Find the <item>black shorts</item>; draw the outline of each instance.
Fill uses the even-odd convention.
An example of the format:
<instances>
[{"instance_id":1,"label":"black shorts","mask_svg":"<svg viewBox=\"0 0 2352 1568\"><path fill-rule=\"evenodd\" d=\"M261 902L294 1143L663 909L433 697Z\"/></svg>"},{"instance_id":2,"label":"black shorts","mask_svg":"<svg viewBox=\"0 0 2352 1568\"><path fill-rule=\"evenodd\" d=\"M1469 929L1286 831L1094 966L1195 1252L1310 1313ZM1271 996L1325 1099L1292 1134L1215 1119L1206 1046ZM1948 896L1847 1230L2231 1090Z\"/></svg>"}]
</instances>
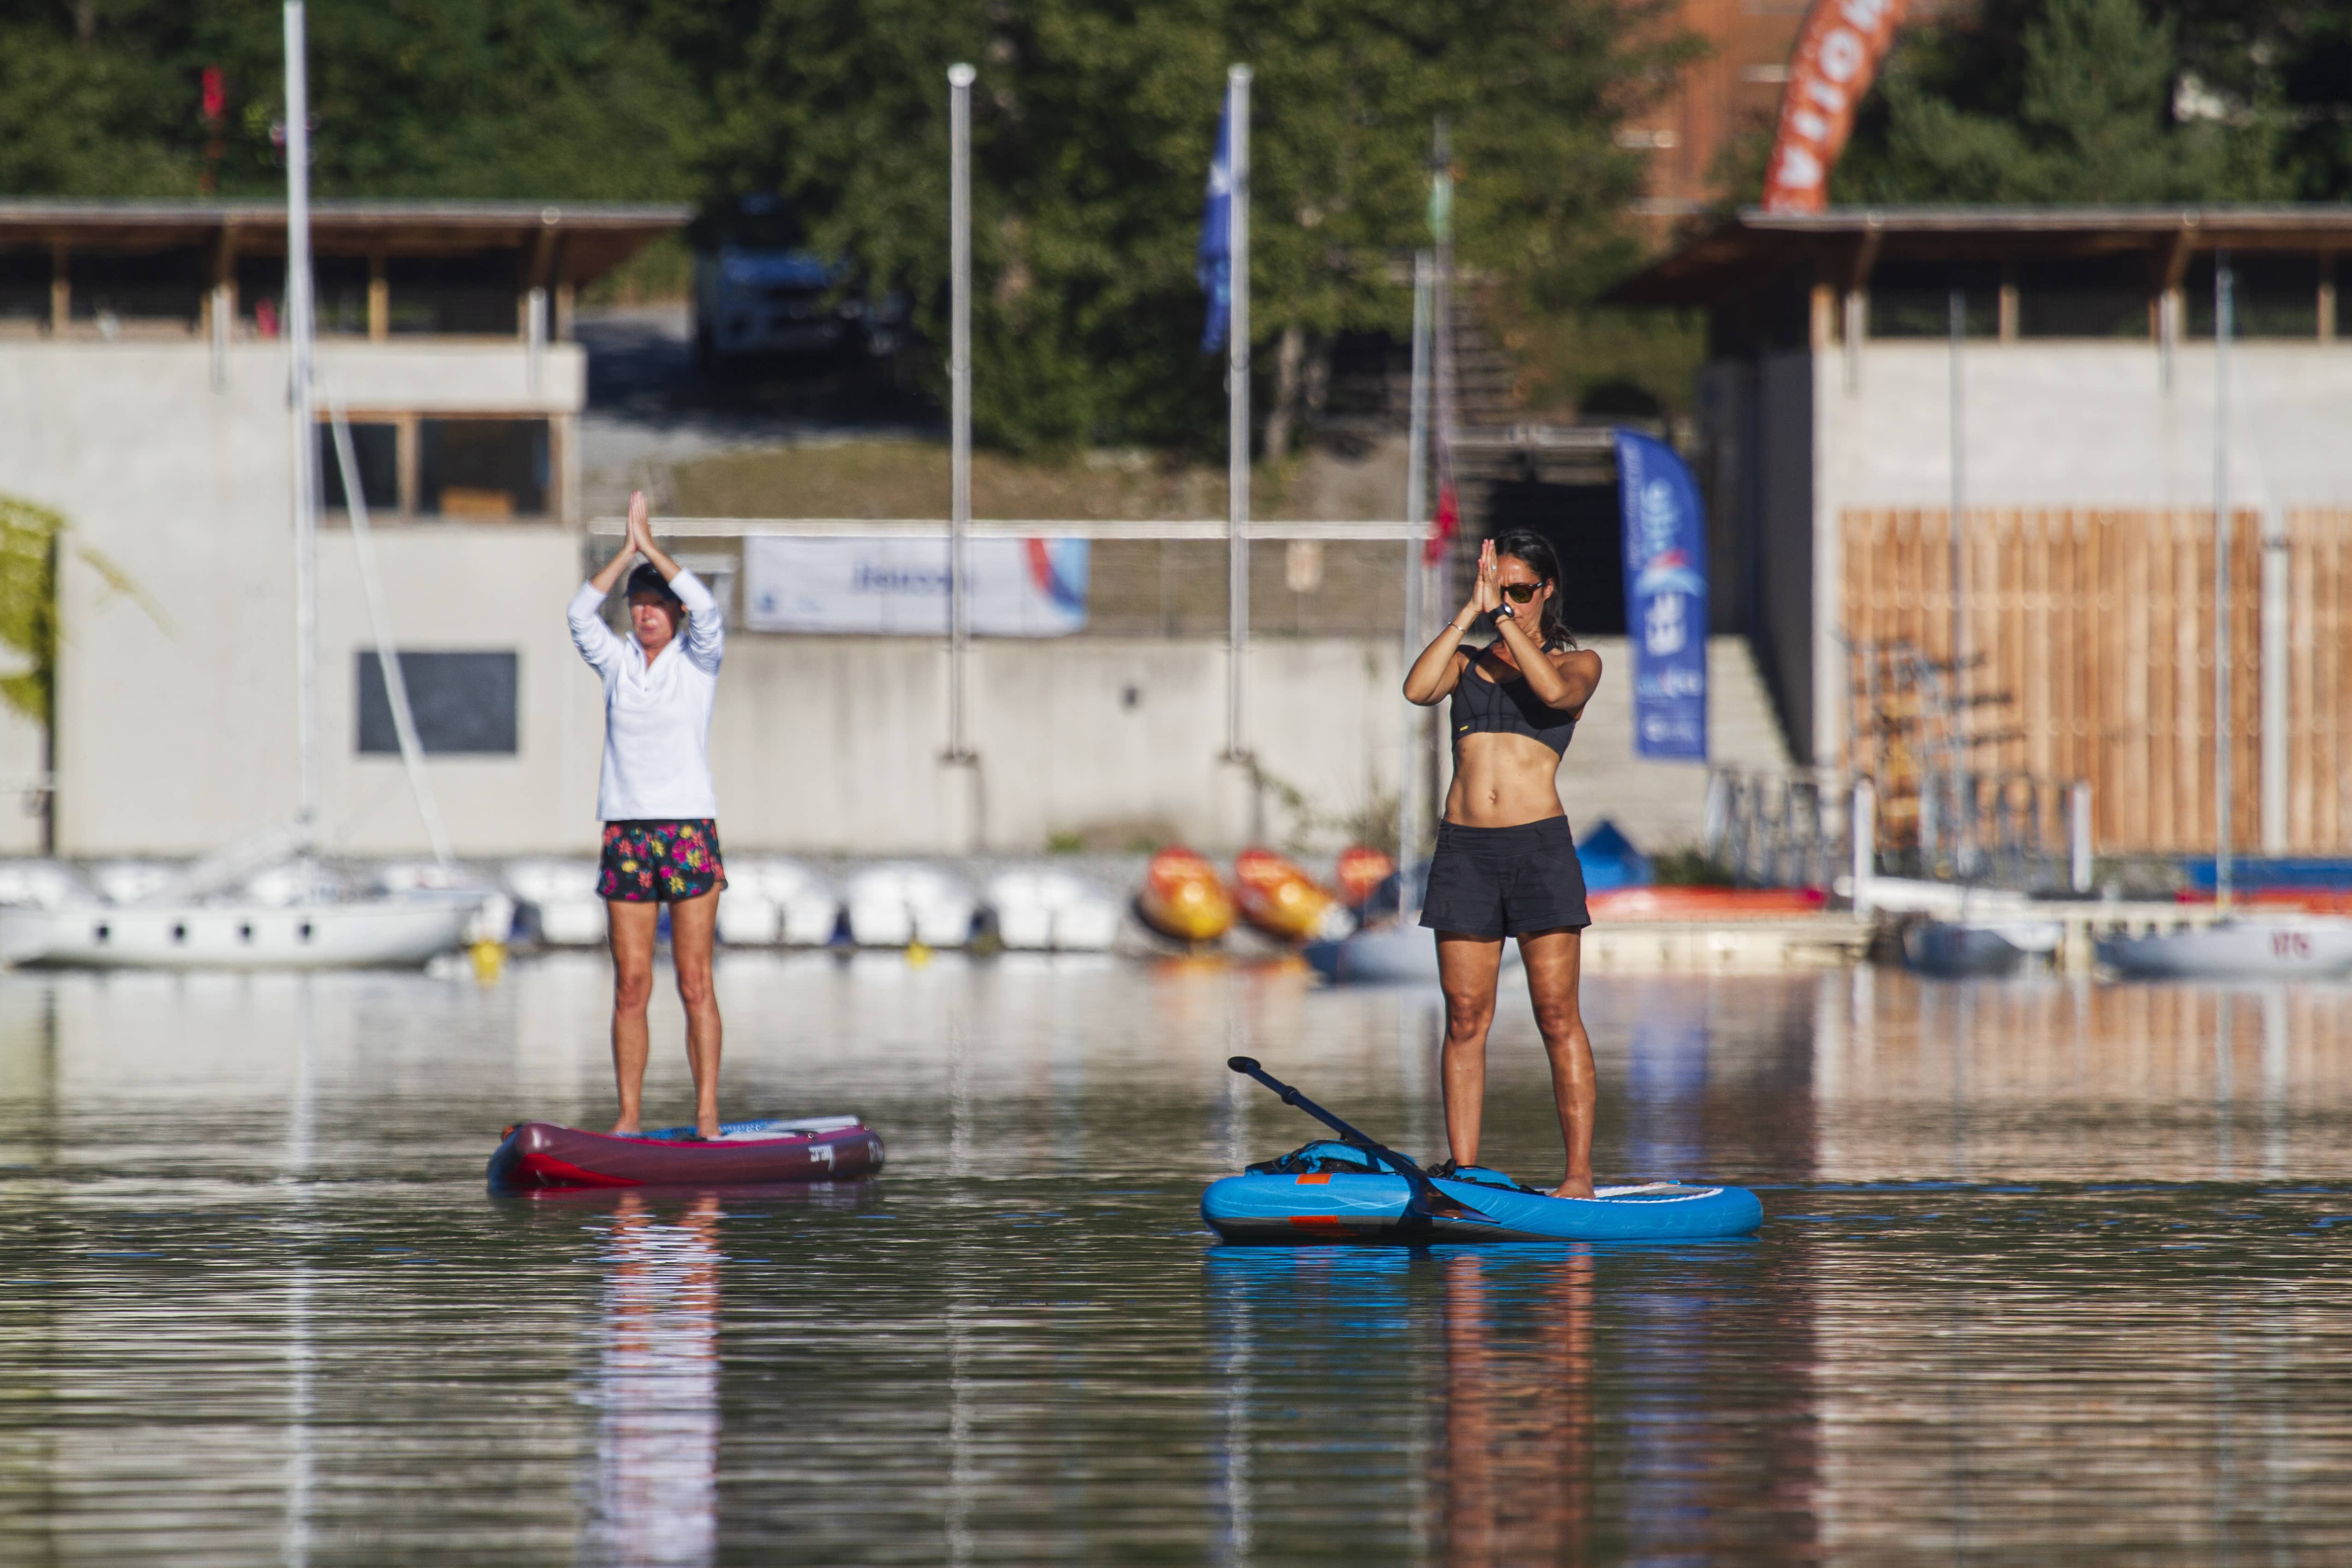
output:
<instances>
[{"instance_id":1,"label":"black shorts","mask_svg":"<svg viewBox=\"0 0 2352 1568\"><path fill-rule=\"evenodd\" d=\"M1506 827L1481 828L1440 822L1420 924L1442 932L1493 939L1591 925L1584 879L1569 823L1563 816Z\"/></svg>"}]
</instances>

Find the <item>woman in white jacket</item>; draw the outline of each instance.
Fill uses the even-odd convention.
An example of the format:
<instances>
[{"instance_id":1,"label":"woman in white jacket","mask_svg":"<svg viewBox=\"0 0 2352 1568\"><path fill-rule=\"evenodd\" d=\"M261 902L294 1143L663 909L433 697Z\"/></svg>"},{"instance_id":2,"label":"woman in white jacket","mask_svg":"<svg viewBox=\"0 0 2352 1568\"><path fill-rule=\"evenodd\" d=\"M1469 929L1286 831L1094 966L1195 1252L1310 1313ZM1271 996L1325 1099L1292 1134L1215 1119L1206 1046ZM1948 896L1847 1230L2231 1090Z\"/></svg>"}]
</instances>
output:
<instances>
[{"instance_id":1,"label":"woman in white jacket","mask_svg":"<svg viewBox=\"0 0 2352 1568\"><path fill-rule=\"evenodd\" d=\"M606 716L598 810L604 827L598 893L607 901L611 950L615 968L612 1040L619 1104L614 1134L637 1133L649 1047L647 1024L659 904L670 905L674 968L688 1025L688 1052L697 1095L696 1127L700 1138L719 1136L718 1092L722 1026L711 982L718 894L725 885L707 748L724 639L721 613L707 587L655 545L644 495L631 497L626 540L611 562L575 594L567 612L572 640L604 683ZM643 556L626 584L633 638L618 637L603 619L603 605L634 559Z\"/></svg>"}]
</instances>

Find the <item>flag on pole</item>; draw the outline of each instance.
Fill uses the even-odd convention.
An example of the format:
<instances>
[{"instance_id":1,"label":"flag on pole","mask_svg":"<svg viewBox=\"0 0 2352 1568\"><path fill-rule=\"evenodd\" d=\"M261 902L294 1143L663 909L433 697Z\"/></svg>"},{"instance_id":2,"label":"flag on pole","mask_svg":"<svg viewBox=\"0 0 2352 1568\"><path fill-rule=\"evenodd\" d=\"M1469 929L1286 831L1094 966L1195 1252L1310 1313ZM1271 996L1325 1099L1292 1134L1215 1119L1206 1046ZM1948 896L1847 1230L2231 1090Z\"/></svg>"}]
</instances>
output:
<instances>
[{"instance_id":1,"label":"flag on pole","mask_svg":"<svg viewBox=\"0 0 2352 1568\"><path fill-rule=\"evenodd\" d=\"M1638 757L1706 762L1707 755L1707 685L1706 637L1709 622L1706 548L1704 507L1693 476L1670 446L1621 427L1612 437L1620 476L1624 592L1632 647L1635 751Z\"/></svg>"},{"instance_id":2,"label":"flag on pole","mask_svg":"<svg viewBox=\"0 0 2352 1568\"><path fill-rule=\"evenodd\" d=\"M1232 194L1231 102L1229 94L1221 116L1214 154L1209 172L1202 232L1197 252L1197 276L1208 301L1202 347L1203 354L1215 353L1223 346L1228 330L1231 305Z\"/></svg>"}]
</instances>

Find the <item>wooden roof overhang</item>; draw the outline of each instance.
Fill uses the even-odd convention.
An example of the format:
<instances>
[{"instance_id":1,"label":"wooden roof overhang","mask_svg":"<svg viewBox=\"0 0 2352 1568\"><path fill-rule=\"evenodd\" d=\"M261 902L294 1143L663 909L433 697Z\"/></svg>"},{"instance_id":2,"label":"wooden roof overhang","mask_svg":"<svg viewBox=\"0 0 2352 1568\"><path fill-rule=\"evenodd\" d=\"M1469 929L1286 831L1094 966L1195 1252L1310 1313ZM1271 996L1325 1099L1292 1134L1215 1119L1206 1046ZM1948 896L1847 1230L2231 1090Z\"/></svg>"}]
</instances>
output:
<instances>
[{"instance_id":1,"label":"wooden roof overhang","mask_svg":"<svg viewBox=\"0 0 2352 1568\"><path fill-rule=\"evenodd\" d=\"M2006 262L2145 257L2154 277L2176 277L2185 257L2224 249L2235 252L2352 252L2352 203L2218 206L1906 206L1836 208L1819 214L1790 215L1749 208L1697 236L1620 284L1605 297L1612 303L1701 307L1729 300L1807 264L1818 280L1853 287L1875 265L1892 261Z\"/></svg>"},{"instance_id":2,"label":"wooden roof overhang","mask_svg":"<svg viewBox=\"0 0 2352 1568\"><path fill-rule=\"evenodd\" d=\"M688 205L503 202L320 201L312 207L312 248L320 256L451 257L515 249L540 259L544 282L582 285L611 271L660 236L683 226L693 215ZM281 203L233 201L100 201L0 199L0 247L58 246L148 251L198 245L218 254L284 255L287 218Z\"/></svg>"}]
</instances>

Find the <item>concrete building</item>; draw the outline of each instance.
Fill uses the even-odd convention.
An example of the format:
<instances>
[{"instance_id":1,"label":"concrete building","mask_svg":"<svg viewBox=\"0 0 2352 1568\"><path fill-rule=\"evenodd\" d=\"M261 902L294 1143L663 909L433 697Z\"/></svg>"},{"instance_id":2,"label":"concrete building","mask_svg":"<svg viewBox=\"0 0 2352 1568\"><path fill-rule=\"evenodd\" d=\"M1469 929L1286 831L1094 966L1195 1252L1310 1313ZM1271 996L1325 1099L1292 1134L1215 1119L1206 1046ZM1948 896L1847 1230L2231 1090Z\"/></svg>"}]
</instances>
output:
<instances>
[{"instance_id":1,"label":"concrete building","mask_svg":"<svg viewBox=\"0 0 2352 1568\"><path fill-rule=\"evenodd\" d=\"M279 333L286 250L283 209L269 204L0 202L0 489L62 512L70 530L58 549L58 652L51 755L55 849L74 856L195 854L290 816L299 800L289 441L288 352ZM445 811L462 847L480 850L548 837L520 826L592 809L600 715L574 700L581 676L560 619L581 561L573 419L583 404L584 362L569 331L577 289L688 216L683 208L326 202L315 223L322 386L348 409L400 644L445 657L411 674ZM373 647L335 475L320 538L320 654L327 844L346 851L419 847L422 833L386 736L357 710ZM14 718L0 725L0 773L24 779L43 772L44 737ZM38 850L40 816L0 816L0 849Z\"/></svg>"},{"instance_id":2,"label":"concrete building","mask_svg":"<svg viewBox=\"0 0 2352 1568\"><path fill-rule=\"evenodd\" d=\"M0 203L0 489L61 512L56 701L51 730L0 717L0 784L27 804L0 815L0 853L175 857L200 854L289 817L299 792L287 345L278 332L285 255L282 209L263 204ZM1104 612L1085 635L1054 641L980 638L971 654L969 732L976 763L947 762L947 652L940 638L771 635L733 628L714 729L713 759L730 847L849 853L1036 852L1055 839L1116 848L1173 838L1217 850L1301 831L1334 845L1393 810L1408 708L1397 696L1402 542L1332 546L1375 552L1376 604L1344 573L1330 584L1333 620L1283 586L1319 524L1262 527L1251 670L1253 770L1224 759L1223 544L1215 537L1153 549L1154 614ZM441 810L461 855L591 850L603 718L598 684L570 647L562 612L588 567L614 547L583 516L578 419L587 376L571 323L577 289L685 217L683 209L325 203L316 220L322 392L348 410L385 595ZM338 468L327 456L318 595L323 849L335 855L414 855L427 847L393 736ZM1633 762L1622 705L1602 701L1562 772L1575 819L1613 816L1652 847L1697 837L1704 770ZM1740 641L1717 640L1718 749L1747 766L1783 765L1786 754ZM740 529L666 521L681 555L729 595ZM1512 521L1571 492L1517 481ZM1215 609L1209 621L1174 613L1196 598ZM1605 594L1586 631L1611 634Z\"/></svg>"},{"instance_id":3,"label":"concrete building","mask_svg":"<svg viewBox=\"0 0 2352 1568\"><path fill-rule=\"evenodd\" d=\"M2235 844L2275 852L2338 853L2352 846L2352 346L2338 331L2337 292L2352 247L2352 209L2318 207L1845 210L1799 217L1747 212L1656 262L1618 290L1622 301L1706 308L1712 354L1701 387L1702 459L1724 550L1717 575L1752 643L1802 762L1873 772L1906 716L1871 708L1870 652L1904 642L1948 662L1955 635L1950 517L1959 493L1964 672L1974 763L1988 772L2094 784L2100 851L2209 851L2213 844L2216 457L2229 472ZM2225 442L2217 454L2216 266L2227 255L2236 288ZM1955 290L1964 317L1957 352L1948 327Z\"/></svg>"}]
</instances>

